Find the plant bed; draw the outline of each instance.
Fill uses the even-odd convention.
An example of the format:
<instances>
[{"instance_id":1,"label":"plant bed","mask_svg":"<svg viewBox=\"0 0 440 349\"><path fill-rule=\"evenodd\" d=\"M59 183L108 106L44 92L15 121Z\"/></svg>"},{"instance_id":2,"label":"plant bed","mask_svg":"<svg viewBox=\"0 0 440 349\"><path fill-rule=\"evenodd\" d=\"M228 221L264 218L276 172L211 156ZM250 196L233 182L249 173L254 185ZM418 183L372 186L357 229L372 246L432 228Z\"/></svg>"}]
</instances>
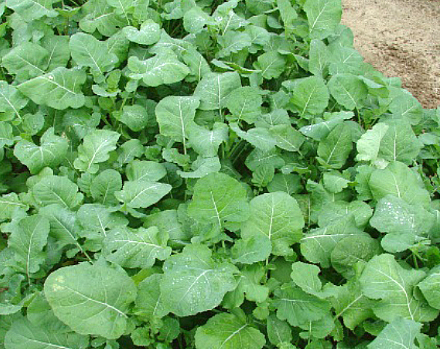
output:
<instances>
[{"instance_id":1,"label":"plant bed","mask_svg":"<svg viewBox=\"0 0 440 349\"><path fill-rule=\"evenodd\" d=\"M352 32L340 23L342 8L339 0L156 1L150 0L91 0L86 2L42 0L8 0L0 5L2 23L0 27L0 223L0 346L9 349L92 349L171 348L175 349L348 348L436 348L440 343L438 331L440 302L440 211L438 170L440 109L425 110L401 85L399 78L386 78L365 62L353 46Z\"/></svg>"}]
</instances>

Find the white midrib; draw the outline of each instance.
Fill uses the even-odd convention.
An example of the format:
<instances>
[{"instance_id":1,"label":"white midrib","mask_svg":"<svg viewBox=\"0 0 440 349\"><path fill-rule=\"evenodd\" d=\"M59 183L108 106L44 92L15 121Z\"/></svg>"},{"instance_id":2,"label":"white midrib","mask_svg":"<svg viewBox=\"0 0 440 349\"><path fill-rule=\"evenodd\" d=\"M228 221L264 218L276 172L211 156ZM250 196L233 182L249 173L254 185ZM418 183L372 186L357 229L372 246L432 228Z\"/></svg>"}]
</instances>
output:
<instances>
[{"instance_id":1,"label":"white midrib","mask_svg":"<svg viewBox=\"0 0 440 349\"><path fill-rule=\"evenodd\" d=\"M126 318L127 318L127 315L120 310L115 307L110 305L110 304L96 300L85 295L69 287L64 285L59 285L64 288L65 288L89 301L102 305L116 312Z\"/></svg>"},{"instance_id":2,"label":"white midrib","mask_svg":"<svg viewBox=\"0 0 440 349\"><path fill-rule=\"evenodd\" d=\"M361 299L364 295L362 293L361 295L357 297L351 302L334 317L334 319L336 319L338 318L354 304Z\"/></svg>"},{"instance_id":3,"label":"white midrib","mask_svg":"<svg viewBox=\"0 0 440 349\"><path fill-rule=\"evenodd\" d=\"M216 214L216 215L218 222L220 228L221 226L221 220L219 214L219 212L215 201L213 196L213 192L211 191L210 190L211 199L213 203Z\"/></svg>"},{"instance_id":4,"label":"white midrib","mask_svg":"<svg viewBox=\"0 0 440 349\"><path fill-rule=\"evenodd\" d=\"M322 9L316 18L312 26L311 27L310 32L314 29L316 24L320 17L323 13L325 9L329 3L328 1L323 7Z\"/></svg>"},{"instance_id":5,"label":"white midrib","mask_svg":"<svg viewBox=\"0 0 440 349\"><path fill-rule=\"evenodd\" d=\"M222 349L227 342L233 337L239 333L241 331L249 325L247 324L244 325L235 331L224 340L219 348L220 349Z\"/></svg>"},{"instance_id":6,"label":"white midrib","mask_svg":"<svg viewBox=\"0 0 440 349\"><path fill-rule=\"evenodd\" d=\"M35 339L27 338L28 341L40 344L46 346L46 348L50 348L65 349L74 349L71 347L66 347L64 346L51 343L37 340Z\"/></svg>"},{"instance_id":7,"label":"white midrib","mask_svg":"<svg viewBox=\"0 0 440 349\"><path fill-rule=\"evenodd\" d=\"M136 199L146 191L150 189L153 189L158 187L160 185L154 185L150 186L146 188L141 191L132 199L131 198L131 202L135 201Z\"/></svg>"},{"instance_id":8,"label":"white midrib","mask_svg":"<svg viewBox=\"0 0 440 349\"><path fill-rule=\"evenodd\" d=\"M21 116L18 111L15 107L5 95L0 91L0 94L6 101L14 111L17 116L21 119Z\"/></svg>"}]
</instances>

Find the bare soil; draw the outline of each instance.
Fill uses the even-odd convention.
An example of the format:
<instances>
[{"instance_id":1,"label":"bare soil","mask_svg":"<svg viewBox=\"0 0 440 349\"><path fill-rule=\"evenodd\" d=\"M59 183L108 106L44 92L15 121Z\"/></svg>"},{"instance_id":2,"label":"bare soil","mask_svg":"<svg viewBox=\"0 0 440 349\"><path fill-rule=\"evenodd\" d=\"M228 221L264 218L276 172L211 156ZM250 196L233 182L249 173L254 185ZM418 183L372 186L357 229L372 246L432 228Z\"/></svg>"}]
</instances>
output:
<instances>
[{"instance_id":1,"label":"bare soil","mask_svg":"<svg viewBox=\"0 0 440 349\"><path fill-rule=\"evenodd\" d=\"M437 108L440 104L440 0L342 0L344 10L342 22L353 30L355 41L355 48L364 56L364 60L389 77L400 77L404 87L414 95L425 108Z\"/></svg>"}]
</instances>

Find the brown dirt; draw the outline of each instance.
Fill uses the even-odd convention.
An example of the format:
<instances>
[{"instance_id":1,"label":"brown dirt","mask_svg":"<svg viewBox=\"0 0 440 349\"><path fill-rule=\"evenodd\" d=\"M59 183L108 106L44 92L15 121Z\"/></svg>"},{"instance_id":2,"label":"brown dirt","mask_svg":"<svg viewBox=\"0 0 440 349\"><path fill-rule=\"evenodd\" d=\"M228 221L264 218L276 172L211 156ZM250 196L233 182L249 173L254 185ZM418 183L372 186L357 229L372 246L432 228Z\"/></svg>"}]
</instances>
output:
<instances>
[{"instance_id":1,"label":"brown dirt","mask_svg":"<svg viewBox=\"0 0 440 349\"><path fill-rule=\"evenodd\" d=\"M355 48L364 56L364 60L389 77L400 77L403 83L403 87L410 91L421 103L426 108L435 108L440 106L440 0L342 0L344 9L342 23L351 28L355 38Z\"/></svg>"}]
</instances>

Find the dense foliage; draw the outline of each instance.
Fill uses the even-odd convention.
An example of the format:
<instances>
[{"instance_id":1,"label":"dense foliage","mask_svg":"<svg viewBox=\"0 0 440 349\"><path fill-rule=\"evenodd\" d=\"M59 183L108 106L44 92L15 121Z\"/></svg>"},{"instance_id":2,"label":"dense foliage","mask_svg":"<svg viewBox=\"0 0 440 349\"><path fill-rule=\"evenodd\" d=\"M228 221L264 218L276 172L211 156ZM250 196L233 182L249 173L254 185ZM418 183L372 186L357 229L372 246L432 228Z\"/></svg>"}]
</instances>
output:
<instances>
[{"instance_id":1,"label":"dense foliage","mask_svg":"<svg viewBox=\"0 0 440 349\"><path fill-rule=\"evenodd\" d=\"M0 347L8 349L83 349L178 348L215 349L436 348L440 341L438 334L440 301L440 210L438 169L440 130L440 110L426 110L402 87L398 78L386 78L369 66L352 46L352 31L340 24L341 0L171 0L3 0L0 4L0 180Z\"/></svg>"}]
</instances>

